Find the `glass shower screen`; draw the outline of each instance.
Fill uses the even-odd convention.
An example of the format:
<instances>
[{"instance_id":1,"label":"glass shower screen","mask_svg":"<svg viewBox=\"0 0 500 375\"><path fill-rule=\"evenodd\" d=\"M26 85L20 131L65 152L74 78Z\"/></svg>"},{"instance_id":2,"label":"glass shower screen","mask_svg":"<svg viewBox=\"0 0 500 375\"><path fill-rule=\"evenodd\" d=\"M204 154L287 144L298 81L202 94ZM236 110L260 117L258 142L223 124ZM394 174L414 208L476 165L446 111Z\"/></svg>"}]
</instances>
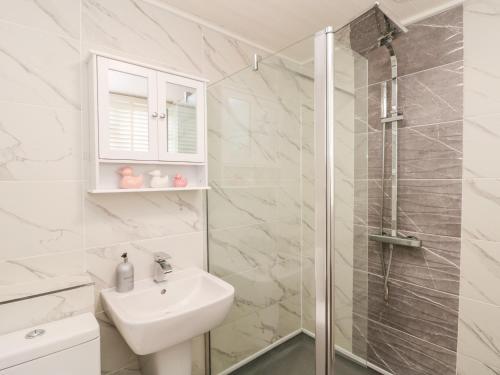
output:
<instances>
[{"instance_id":1,"label":"glass shower screen","mask_svg":"<svg viewBox=\"0 0 500 375\"><path fill-rule=\"evenodd\" d=\"M366 116L366 62L340 42L330 41L332 50L328 51L326 31L301 41L275 54L263 58L256 67L249 67L210 85L208 91L208 133L209 183L211 187L207 194L208 226L208 259L209 271L235 286L235 303L225 321L210 333L209 368L211 374L247 374L268 373L294 375L293 371L303 374L326 374L324 364L327 357L326 328L334 330L337 349L347 353L354 352L354 331L362 331L362 324L357 323L355 313L365 316L355 297L355 289L363 288L363 280L358 280L355 269L366 265L366 191L364 187L367 139ZM332 273L328 283L323 272L326 268L326 241L326 223L317 218L326 213L327 198L326 181L322 177L327 168L326 145L318 152L318 135L326 131L327 123L334 132L331 151L335 148L333 173L330 177L334 187L330 248ZM327 97L327 78L333 85ZM331 359L335 348L332 335L331 346ZM331 65L331 75L327 76L327 64ZM325 325L328 313L332 326ZM327 290L334 298L326 300ZM318 233L317 223L323 225Z\"/></svg>"}]
</instances>

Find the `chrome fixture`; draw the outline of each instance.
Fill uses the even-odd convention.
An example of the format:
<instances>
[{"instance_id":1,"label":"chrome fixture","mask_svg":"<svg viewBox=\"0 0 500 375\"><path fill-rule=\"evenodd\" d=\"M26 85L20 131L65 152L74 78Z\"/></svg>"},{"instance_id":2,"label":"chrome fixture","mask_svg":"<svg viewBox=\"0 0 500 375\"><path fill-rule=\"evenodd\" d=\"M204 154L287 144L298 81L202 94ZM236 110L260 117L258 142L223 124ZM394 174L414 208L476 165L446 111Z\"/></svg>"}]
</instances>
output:
<instances>
[{"instance_id":1,"label":"chrome fixture","mask_svg":"<svg viewBox=\"0 0 500 375\"><path fill-rule=\"evenodd\" d=\"M381 114L382 136L382 160L381 181L382 187L381 210L380 236L384 238L384 210L385 188L385 150L386 124L391 124L391 148L392 152L391 169L391 228L390 237L397 237L397 213L398 201L397 197L398 183L398 122L398 118L402 119L402 115L398 111L398 69L397 58L392 43L394 36L394 30L386 15L382 13L385 29L381 30L379 18L376 13L377 27L383 33L379 40L379 46L385 46L390 54L391 68L391 111L389 117L387 113L387 104L388 100L387 91L387 82L383 82L381 90ZM387 303L389 299L389 289L388 282L392 261L394 246L393 242L389 242L389 251L387 263L386 262L386 252L384 246L384 242L381 242L381 257L382 269L384 277L384 301ZM375 8L381 12L378 3Z\"/></svg>"},{"instance_id":2,"label":"chrome fixture","mask_svg":"<svg viewBox=\"0 0 500 375\"><path fill-rule=\"evenodd\" d=\"M415 237L410 237L392 236L385 233L383 235L377 234L372 234L368 236L369 239L377 242L390 244L400 246L419 248L421 247L421 241Z\"/></svg>"},{"instance_id":3,"label":"chrome fixture","mask_svg":"<svg viewBox=\"0 0 500 375\"><path fill-rule=\"evenodd\" d=\"M172 266L167 260L172 258L169 254L162 252L154 252L154 274L153 278L155 282L159 283L165 281L166 281L166 275L172 272Z\"/></svg>"},{"instance_id":4,"label":"chrome fixture","mask_svg":"<svg viewBox=\"0 0 500 375\"><path fill-rule=\"evenodd\" d=\"M402 23L398 21L397 17L392 13L392 11L383 4L376 0L374 8L378 9L386 19L388 23L391 23L388 26L392 28L395 32L400 33L406 33L409 31L408 30Z\"/></svg>"},{"instance_id":5,"label":"chrome fixture","mask_svg":"<svg viewBox=\"0 0 500 375\"><path fill-rule=\"evenodd\" d=\"M252 70L254 71L258 71L259 69L259 64L262 59L262 56L260 55L255 53L253 57L253 65Z\"/></svg>"},{"instance_id":6,"label":"chrome fixture","mask_svg":"<svg viewBox=\"0 0 500 375\"><path fill-rule=\"evenodd\" d=\"M46 331L43 329L35 329L29 332L25 335L25 339L33 339L44 335Z\"/></svg>"},{"instance_id":7,"label":"chrome fixture","mask_svg":"<svg viewBox=\"0 0 500 375\"><path fill-rule=\"evenodd\" d=\"M335 214L335 155L334 151L335 129L335 116L334 112L335 88L334 79L335 73L334 60L335 41L333 28L329 27L315 35L314 79L314 115L315 185L315 266L316 298L316 334L315 338L316 356L316 374L333 374L335 353L335 258L334 254L335 242L334 218Z\"/></svg>"},{"instance_id":8,"label":"chrome fixture","mask_svg":"<svg viewBox=\"0 0 500 375\"><path fill-rule=\"evenodd\" d=\"M391 97L389 105L387 81L381 82L381 115L382 137L381 156L382 160L381 175L382 194L381 203L380 234L369 235L370 240L381 242L381 261L384 280L384 299L387 303L389 299L389 278L392 261L394 245L416 248L421 248L421 241L413 237L406 237L398 234L398 219L397 215L398 205L398 123L404 119L403 113L398 112L398 61L392 42L400 35L409 31L399 22L380 4L376 1L375 6L358 18L366 21L367 18L374 19L377 27L372 29L378 33L377 43L370 46L365 53L374 48L385 47L389 53L391 68ZM385 176L386 158L385 147L387 126L390 126L391 136L391 148L392 152L391 159L390 181L391 187L391 213L389 233L385 232L384 221ZM388 255L384 245L388 245Z\"/></svg>"}]
</instances>

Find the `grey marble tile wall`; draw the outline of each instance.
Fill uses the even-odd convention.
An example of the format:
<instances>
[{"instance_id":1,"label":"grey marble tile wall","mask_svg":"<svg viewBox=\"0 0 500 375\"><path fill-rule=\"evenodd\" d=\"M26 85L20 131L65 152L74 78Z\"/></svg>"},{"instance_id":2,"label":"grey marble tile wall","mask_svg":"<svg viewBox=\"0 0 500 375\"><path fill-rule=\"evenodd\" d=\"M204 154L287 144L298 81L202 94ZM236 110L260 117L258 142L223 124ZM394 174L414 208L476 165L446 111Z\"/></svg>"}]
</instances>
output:
<instances>
[{"instance_id":1,"label":"grey marble tile wall","mask_svg":"<svg viewBox=\"0 0 500 375\"><path fill-rule=\"evenodd\" d=\"M455 374L456 360L456 355L455 351L448 350L438 345L433 344L411 335L402 335L400 331L389 326L383 325L376 321L370 321L368 324L368 342L367 349L369 361L392 374L419 375Z\"/></svg>"},{"instance_id":2,"label":"grey marble tile wall","mask_svg":"<svg viewBox=\"0 0 500 375\"><path fill-rule=\"evenodd\" d=\"M397 38L393 44L398 58L399 108L405 119L399 124L398 157L399 188L398 193L398 226L401 234L417 236L423 243L421 250L395 247L390 279L390 300L385 304L383 297L383 284L380 243L369 242L368 251L368 293L359 287L355 289L355 299L368 304L367 315L354 309L353 352L392 374L455 374L458 330L462 209L463 119L463 7L458 6L408 26L409 32ZM389 54L385 48L371 49L370 31L374 20L368 17L351 24L351 45L368 59L368 224L371 232L377 232L381 224L381 203L384 198L384 227L390 227L390 151L386 152L386 168L384 172L385 194L382 198L380 99L380 82L390 78ZM388 132L385 146L390 150L391 136ZM368 330L366 335L361 331L365 324ZM359 268L356 273L366 274Z\"/></svg>"}]
</instances>

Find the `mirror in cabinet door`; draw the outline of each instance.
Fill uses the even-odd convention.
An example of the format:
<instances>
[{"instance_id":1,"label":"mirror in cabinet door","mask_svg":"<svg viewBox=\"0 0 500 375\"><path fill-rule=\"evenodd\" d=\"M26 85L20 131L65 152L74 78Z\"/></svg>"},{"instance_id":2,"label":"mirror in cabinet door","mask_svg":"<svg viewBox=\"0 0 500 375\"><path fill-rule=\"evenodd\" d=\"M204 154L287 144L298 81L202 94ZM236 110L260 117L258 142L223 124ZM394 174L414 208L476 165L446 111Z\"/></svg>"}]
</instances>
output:
<instances>
[{"instance_id":1,"label":"mirror in cabinet door","mask_svg":"<svg viewBox=\"0 0 500 375\"><path fill-rule=\"evenodd\" d=\"M98 56L97 61L97 75L98 147L99 157L103 159L148 160L158 160L158 155L157 137L158 133L157 82L156 71L139 66Z\"/></svg>"},{"instance_id":2,"label":"mirror in cabinet door","mask_svg":"<svg viewBox=\"0 0 500 375\"><path fill-rule=\"evenodd\" d=\"M158 134L159 141L158 146L159 159L163 161L184 162L204 162L205 148L205 112L204 107L205 103L204 82L170 74L158 72L158 107L159 111Z\"/></svg>"}]
</instances>

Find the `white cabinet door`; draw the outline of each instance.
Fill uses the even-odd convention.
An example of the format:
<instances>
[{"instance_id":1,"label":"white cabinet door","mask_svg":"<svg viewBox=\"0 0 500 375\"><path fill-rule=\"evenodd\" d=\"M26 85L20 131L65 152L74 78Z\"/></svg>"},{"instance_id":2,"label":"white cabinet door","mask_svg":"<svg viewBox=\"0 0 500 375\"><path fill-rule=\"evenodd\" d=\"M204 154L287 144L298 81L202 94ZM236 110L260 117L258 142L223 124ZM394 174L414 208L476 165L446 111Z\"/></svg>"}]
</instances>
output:
<instances>
[{"instance_id":1,"label":"white cabinet door","mask_svg":"<svg viewBox=\"0 0 500 375\"><path fill-rule=\"evenodd\" d=\"M97 60L98 108L98 127L99 157L103 159L148 160L158 160L158 145L157 141L158 125L157 91L156 82L157 75L156 71L135 65L98 56Z\"/></svg>"},{"instance_id":2,"label":"white cabinet door","mask_svg":"<svg viewBox=\"0 0 500 375\"><path fill-rule=\"evenodd\" d=\"M159 159L163 161L184 162L205 162L205 100L204 83L199 81L166 73L158 72L158 79L157 83L158 89L158 151Z\"/></svg>"}]
</instances>

